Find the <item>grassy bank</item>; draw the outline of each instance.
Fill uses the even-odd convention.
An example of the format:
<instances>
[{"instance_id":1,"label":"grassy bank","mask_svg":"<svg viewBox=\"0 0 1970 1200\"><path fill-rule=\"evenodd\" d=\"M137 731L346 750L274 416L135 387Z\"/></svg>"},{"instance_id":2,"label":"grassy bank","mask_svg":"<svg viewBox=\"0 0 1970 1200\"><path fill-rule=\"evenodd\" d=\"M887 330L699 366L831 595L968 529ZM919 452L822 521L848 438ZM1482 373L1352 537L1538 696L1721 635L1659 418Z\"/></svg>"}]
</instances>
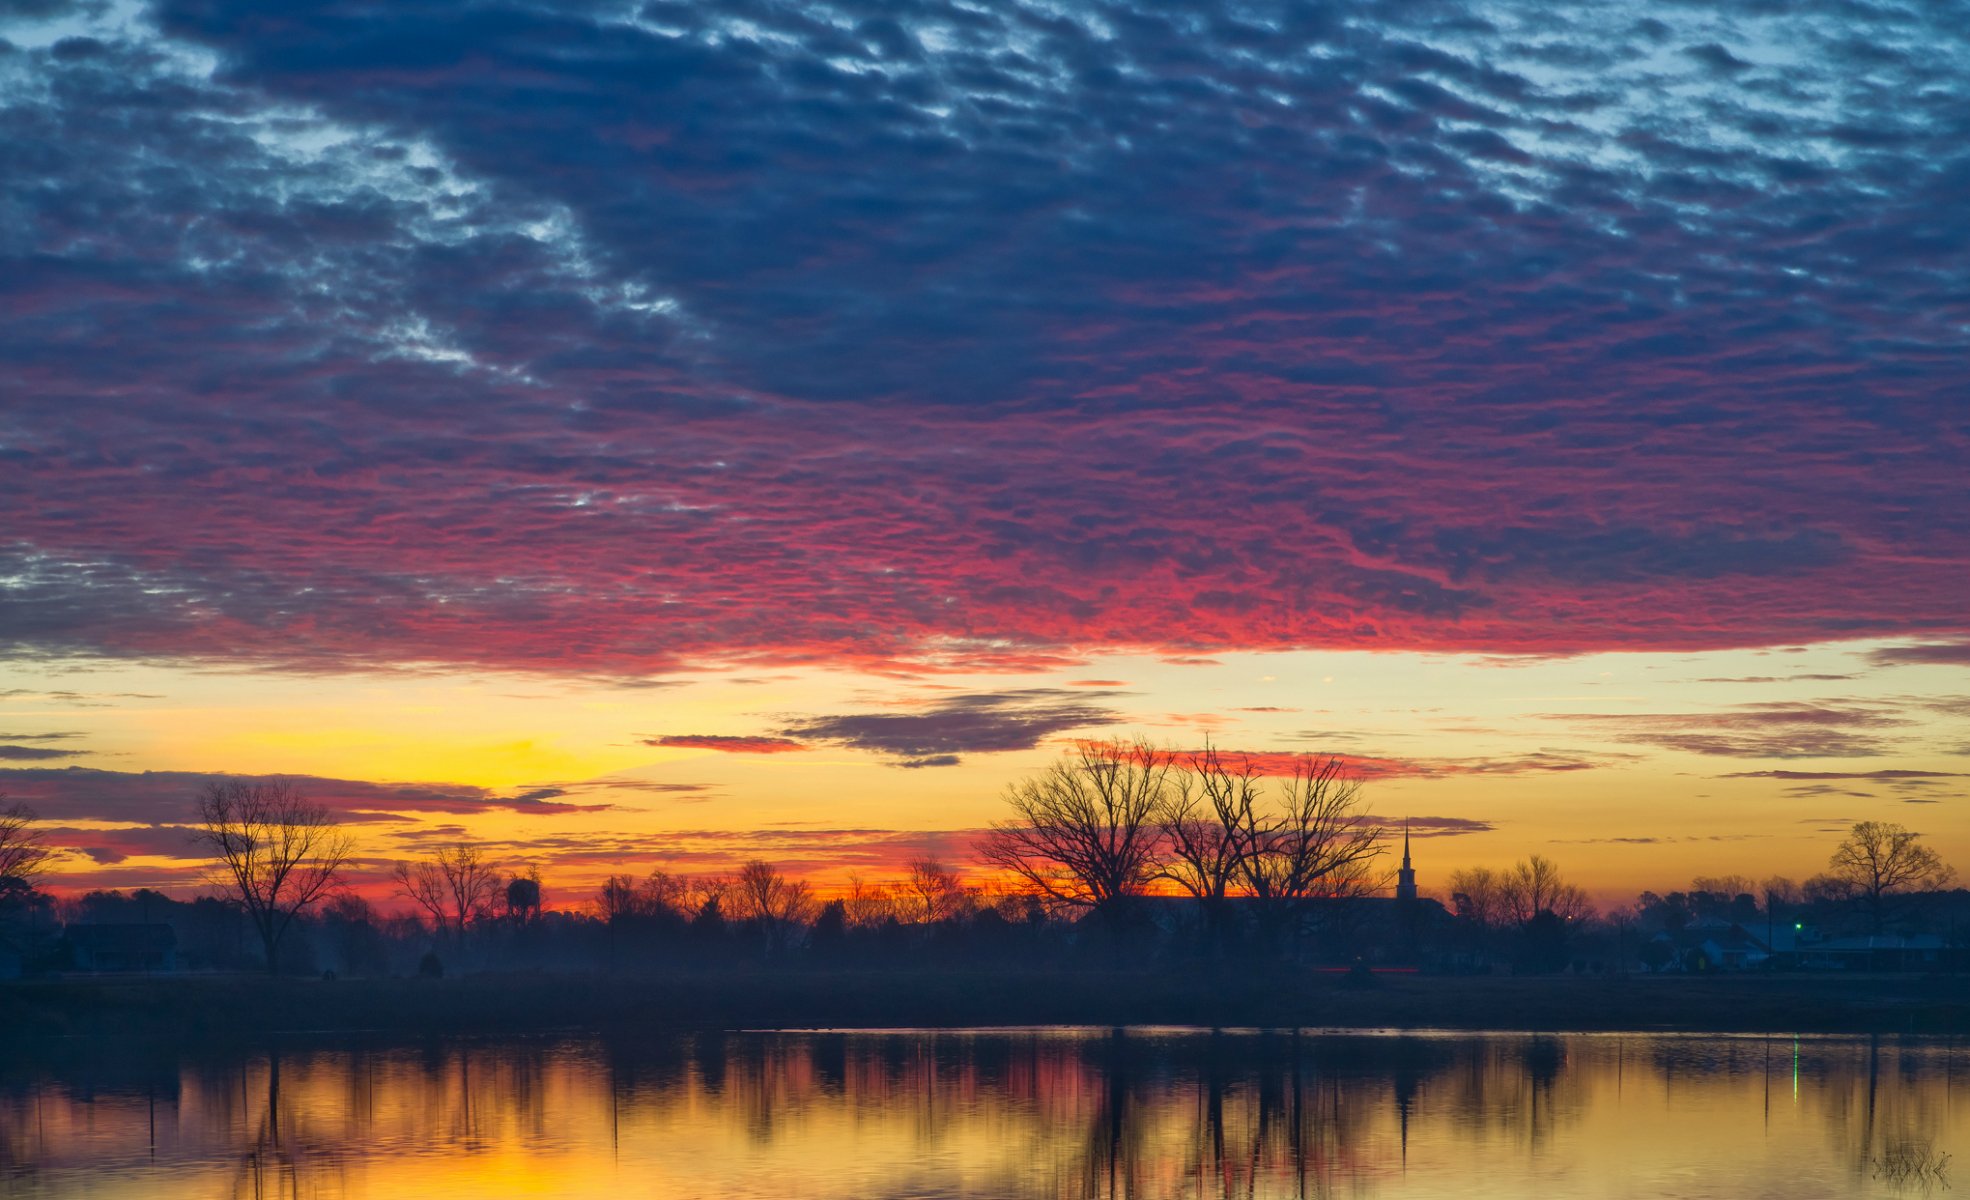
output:
<instances>
[{"instance_id":1,"label":"grassy bank","mask_svg":"<svg viewBox=\"0 0 1970 1200\"><path fill-rule=\"evenodd\" d=\"M639 976L485 975L443 980L271 980L254 976L38 981L0 985L0 1040L139 1037L192 1041L281 1032L375 1031L396 1034L512 1034L568 1030L618 1031L635 1029L1153 1024L1574 1031L1671 1029L1758 1032L1970 1033L1970 982L1957 978L1841 976L1549 978L1378 976L1366 981L1321 973L1189 974L945 969L907 972L730 970Z\"/></svg>"}]
</instances>

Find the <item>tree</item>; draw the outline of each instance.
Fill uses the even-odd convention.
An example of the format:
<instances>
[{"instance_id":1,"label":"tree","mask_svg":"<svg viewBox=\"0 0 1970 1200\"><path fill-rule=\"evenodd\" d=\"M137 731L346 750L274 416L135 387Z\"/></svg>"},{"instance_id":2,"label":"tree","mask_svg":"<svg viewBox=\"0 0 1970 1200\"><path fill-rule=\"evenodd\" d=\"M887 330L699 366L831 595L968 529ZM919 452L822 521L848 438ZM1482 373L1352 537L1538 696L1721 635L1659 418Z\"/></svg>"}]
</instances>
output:
<instances>
[{"instance_id":1,"label":"tree","mask_svg":"<svg viewBox=\"0 0 1970 1200\"><path fill-rule=\"evenodd\" d=\"M849 891L844 900L844 914L849 926L859 929L873 928L894 920L899 906L895 890L885 884L867 882L859 874L849 873Z\"/></svg>"},{"instance_id":2,"label":"tree","mask_svg":"<svg viewBox=\"0 0 1970 1200\"><path fill-rule=\"evenodd\" d=\"M461 943L469 924L490 916L502 889L501 874L477 846L461 842L440 848L428 859L413 863L399 862L393 872L399 893L414 901L429 914L440 938L449 934Z\"/></svg>"},{"instance_id":3,"label":"tree","mask_svg":"<svg viewBox=\"0 0 1970 1200\"><path fill-rule=\"evenodd\" d=\"M962 915L965 909L967 896L959 876L934 857L921 856L908 861L909 874L902 887L913 920L924 925L930 925Z\"/></svg>"},{"instance_id":4,"label":"tree","mask_svg":"<svg viewBox=\"0 0 1970 1200\"><path fill-rule=\"evenodd\" d=\"M606 923L613 926L625 918L636 915L640 908L637 883L634 878L626 874L608 876L597 892L595 903L597 912Z\"/></svg>"},{"instance_id":5,"label":"tree","mask_svg":"<svg viewBox=\"0 0 1970 1200\"><path fill-rule=\"evenodd\" d=\"M1512 866L1501 878L1500 896L1505 911L1522 929L1541 913L1550 912L1562 920L1571 920L1590 915L1592 908L1584 891L1577 886L1565 881L1557 865L1539 855L1533 855Z\"/></svg>"},{"instance_id":6,"label":"tree","mask_svg":"<svg viewBox=\"0 0 1970 1200\"><path fill-rule=\"evenodd\" d=\"M1892 896L1900 893L1943 889L1956 874L1932 848L1920 844L1921 835L1895 823L1875 821L1857 822L1829 859L1831 877L1847 887L1864 905L1875 933L1882 930Z\"/></svg>"},{"instance_id":7,"label":"tree","mask_svg":"<svg viewBox=\"0 0 1970 1200\"><path fill-rule=\"evenodd\" d=\"M636 900L636 915L682 928L688 921L695 908L692 896L700 889L689 877L653 869L638 886Z\"/></svg>"},{"instance_id":8,"label":"tree","mask_svg":"<svg viewBox=\"0 0 1970 1200\"><path fill-rule=\"evenodd\" d=\"M1158 812L1163 808L1172 756L1144 742L1084 744L1034 778L1014 784L1005 798L1015 814L1011 820L995 823L977 846L981 858L1015 876L1054 906L1081 909L1099 915L1114 933L1120 931L1130 908L1157 872Z\"/></svg>"},{"instance_id":9,"label":"tree","mask_svg":"<svg viewBox=\"0 0 1970 1200\"><path fill-rule=\"evenodd\" d=\"M732 915L738 920L754 922L763 934L767 950L771 953L790 946L795 931L813 919L817 907L806 882L787 879L769 862L754 860L743 864L732 888Z\"/></svg>"},{"instance_id":10,"label":"tree","mask_svg":"<svg viewBox=\"0 0 1970 1200\"><path fill-rule=\"evenodd\" d=\"M371 905L359 895L345 891L335 895L324 904L319 920L327 942L334 950L342 970L351 973L380 974L387 966L384 936Z\"/></svg>"},{"instance_id":11,"label":"tree","mask_svg":"<svg viewBox=\"0 0 1970 1200\"><path fill-rule=\"evenodd\" d=\"M1205 947L1213 951L1221 947L1229 924L1229 898L1243 881L1248 861L1258 846L1263 824L1258 813L1262 778L1248 758L1229 759L1210 746L1179 763L1156 817L1163 841L1162 877L1176 884L1199 903Z\"/></svg>"},{"instance_id":12,"label":"tree","mask_svg":"<svg viewBox=\"0 0 1970 1200\"><path fill-rule=\"evenodd\" d=\"M43 843L41 832L33 827L38 818L34 810L24 804L12 803L0 808L0 890L11 884L24 892L31 889L54 852Z\"/></svg>"},{"instance_id":13,"label":"tree","mask_svg":"<svg viewBox=\"0 0 1970 1200\"><path fill-rule=\"evenodd\" d=\"M211 882L247 915L262 943L269 973L278 974L278 945L297 917L326 897L339 883L340 871L352 856L352 842L324 806L308 800L290 781L280 778L264 780L228 780L209 783L196 801L195 839L209 847L218 860Z\"/></svg>"},{"instance_id":14,"label":"tree","mask_svg":"<svg viewBox=\"0 0 1970 1200\"><path fill-rule=\"evenodd\" d=\"M1503 895L1503 883L1497 871L1487 867L1475 867L1453 871L1447 879L1455 916L1480 932L1492 930L1504 922L1506 908Z\"/></svg>"},{"instance_id":15,"label":"tree","mask_svg":"<svg viewBox=\"0 0 1970 1200\"><path fill-rule=\"evenodd\" d=\"M1362 811L1361 784L1340 759L1308 757L1299 760L1291 777L1284 782L1276 815L1255 818L1242 870L1257 907L1262 930L1273 940L1296 933L1316 901L1360 897L1382 886L1387 877L1374 871L1375 859L1382 854L1383 828L1369 824Z\"/></svg>"}]
</instances>

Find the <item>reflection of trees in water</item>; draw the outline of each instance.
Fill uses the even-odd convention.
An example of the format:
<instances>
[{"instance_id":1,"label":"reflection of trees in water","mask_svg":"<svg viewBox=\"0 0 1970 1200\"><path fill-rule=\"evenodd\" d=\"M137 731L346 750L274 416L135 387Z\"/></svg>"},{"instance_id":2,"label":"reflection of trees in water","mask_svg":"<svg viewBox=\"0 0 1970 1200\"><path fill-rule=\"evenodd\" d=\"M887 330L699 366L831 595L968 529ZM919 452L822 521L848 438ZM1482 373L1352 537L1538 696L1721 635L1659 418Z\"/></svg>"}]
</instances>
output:
<instances>
[{"instance_id":1,"label":"reflection of trees in water","mask_svg":"<svg viewBox=\"0 0 1970 1200\"><path fill-rule=\"evenodd\" d=\"M180 1099L176 1055L126 1049L120 1053L44 1063L31 1070L1 1060L0 1083L0 1194L40 1195L38 1180L50 1171L96 1164L109 1152L134 1166L175 1152L175 1114Z\"/></svg>"},{"instance_id":2,"label":"reflection of trees in water","mask_svg":"<svg viewBox=\"0 0 1970 1200\"><path fill-rule=\"evenodd\" d=\"M1832 1143L1840 1147L1854 1177L1871 1177L1898 1188L1923 1191L1945 1182L1932 1168L1939 1164L1951 1106L1961 1100L1953 1095L1966 1064L1963 1048L1953 1041L1940 1047L1876 1035L1839 1043L1807 1044L1801 1054L1815 1060L1816 1086L1807 1093L1823 1110ZM1922 1080L1942 1077L1941 1087L1920 1086Z\"/></svg>"},{"instance_id":3,"label":"reflection of trees in water","mask_svg":"<svg viewBox=\"0 0 1970 1200\"><path fill-rule=\"evenodd\" d=\"M253 1070L244 1066L240 1072L241 1113L256 1111L245 1127L250 1130L234 1160L227 1194L234 1197L273 1198L339 1194L346 1190L346 1131L335 1121L322 1122L312 1106L297 1106L283 1088L283 1057L277 1049L256 1065L264 1078L260 1089L247 1082Z\"/></svg>"},{"instance_id":4,"label":"reflection of trees in water","mask_svg":"<svg viewBox=\"0 0 1970 1200\"><path fill-rule=\"evenodd\" d=\"M990 1194L1038 1196L1306 1197L1374 1193L1404 1170L1409 1136L1436 1148L1522 1145L1536 1154L1603 1097L1689 1097L1756 1122L1760 1087L1791 1105L1791 1039L1357 1036L1292 1033L1134 1031L650 1036L645 1039L431 1043L419 1047L307 1051L70 1072L0 1088L0 1171L17 1174L43 1163L87 1163L86 1144L126 1167L160 1159L229 1164L210 1189L238 1196L336 1195L361 1164L376 1191L402 1146L456 1156L514 1152L652 1162L682 1144L726 1164L774 1163L837 1152L844 1164L923 1173L918 1182ZM1882 1165L1949 1148L1951 1090L1970 1069L1965 1048L1885 1039L1806 1040L1796 1061L1807 1118L1824 1123L1845 1162L1877 1188L1888 1181Z\"/></svg>"},{"instance_id":5,"label":"reflection of trees in water","mask_svg":"<svg viewBox=\"0 0 1970 1200\"><path fill-rule=\"evenodd\" d=\"M1723 1081L1761 1089L1768 1116L1773 1105L1802 1105L1828 1128L1827 1144L1835 1148L1854 1179L1870 1178L1894 1188L1938 1186L1934 1171L1919 1168L1938 1161L1958 1089L1970 1074L1970 1050L1954 1040L1903 1039L1890 1036L1806 1037L1775 1036L1647 1038L1649 1064L1659 1073L1667 1094L1681 1087L1712 1092Z\"/></svg>"},{"instance_id":6,"label":"reflection of trees in water","mask_svg":"<svg viewBox=\"0 0 1970 1200\"><path fill-rule=\"evenodd\" d=\"M1590 1102L1589 1074L1575 1062L1572 1040L1555 1036L1528 1036L1460 1041L1435 1096L1426 1095L1430 1112L1450 1122L1454 1127L1477 1134L1513 1137L1534 1151L1542 1148L1557 1131L1582 1116Z\"/></svg>"}]
</instances>

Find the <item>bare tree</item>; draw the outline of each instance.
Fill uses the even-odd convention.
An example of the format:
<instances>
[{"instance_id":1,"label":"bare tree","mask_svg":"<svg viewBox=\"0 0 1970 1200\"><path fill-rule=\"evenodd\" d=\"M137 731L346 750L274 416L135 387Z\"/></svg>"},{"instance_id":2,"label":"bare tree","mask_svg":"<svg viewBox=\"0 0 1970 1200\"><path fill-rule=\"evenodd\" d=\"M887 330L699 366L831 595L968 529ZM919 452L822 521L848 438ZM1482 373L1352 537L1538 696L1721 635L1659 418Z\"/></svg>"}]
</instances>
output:
<instances>
[{"instance_id":1,"label":"bare tree","mask_svg":"<svg viewBox=\"0 0 1970 1200\"><path fill-rule=\"evenodd\" d=\"M909 873L901 889L909 904L912 918L919 923L929 925L962 915L966 908L967 896L960 877L935 857L921 856L908 861Z\"/></svg>"},{"instance_id":2,"label":"bare tree","mask_svg":"<svg viewBox=\"0 0 1970 1200\"><path fill-rule=\"evenodd\" d=\"M636 915L640 907L637 882L632 876L625 874L608 876L596 893L595 908L598 915L606 922L612 926L624 918Z\"/></svg>"},{"instance_id":3,"label":"bare tree","mask_svg":"<svg viewBox=\"0 0 1970 1200\"><path fill-rule=\"evenodd\" d=\"M1172 755L1143 741L1083 745L1037 777L1015 784L1006 795L1014 819L996 823L977 847L981 858L1022 880L1050 904L1096 912L1118 932L1127 909L1157 873L1158 812L1164 808Z\"/></svg>"},{"instance_id":4,"label":"bare tree","mask_svg":"<svg viewBox=\"0 0 1970 1200\"><path fill-rule=\"evenodd\" d=\"M1229 899L1244 879L1247 863L1262 842L1265 826L1258 812L1262 776L1244 755L1231 760L1209 745L1202 751L1185 757L1178 764L1156 817L1163 842L1162 877L1174 883L1198 902L1202 918L1202 932L1207 949L1220 948L1229 924Z\"/></svg>"},{"instance_id":5,"label":"bare tree","mask_svg":"<svg viewBox=\"0 0 1970 1200\"><path fill-rule=\"evenodd\" d=\"M10 884L24 890L32 888L54 852L43 843L41 832L33 827L38 817L34 810L24 804L17 802L0 807L0 891Z\"/></svg>"},{"instance_id":6,"label":"bare tree","mask_svg":"<svg viewBox=\"0 0 1970 1200\"><path fill-rule=\"evenodd\" d=\"M490 916L503 887L499 869L486 859L481 848L461 841L437 850L430 858L413 863L399 862L393 872L399 893L416 902L429 915L440 938L449 935L461 943L469 925Z\"/></svg>"},{"instance_id":7,"label":"bare tree","mask_svg":"<svg viewBox=\"0 0 1970 1200\"><path fill-rule=\"evenodd\" d=\"M761 860L753 860L743 865L732 887L732 915L740 920L757 922L769 953L788 948L797 930L812 920L818 907L805 881L788 880L771 864Z\"/></svg>"},{"instance_id":8,"label":"bare tree","mask_svg":"<svg viewBox=\"0 0 1970 1200\"><path fill-rule=\"evenodd\" d=\"M680 925L688 921L695 910L694 896L699 889L688 876L653 869L637 887L638 914L652 918L673 921Z\"/></svg>"},{"instance_id":9,"label":"bare tree","mask_svg":"<svg viewBox=\"0 0 1970 1200\"><path fill-rule=\"evenodd\" d=\"M1526 925L1542 912L1550 912L1564 921L1591 915L1592 908L1584 891L1577 886L1565 881L1557 865L1541 856L1533 855L1516 864L1500 877L1500 896L1504 913L1521 926Z\"/></svg>"},{"instance_id":10,"label":"bare tree","mask_svg":"<svg viewBox=\"0 0 1970 1200\"><path fill-rule=\"evenodd\" d=\"M323 805L308 800L290 781L278 778L265 780L228 780L209 783L197 800L195 839L210 848L218 860L211 881L245 912L263 943L269 973L278 973L278 945L295 919L321 900L338 884L341 870L351 857L352 841Z\"/></svg>"},{"instance_id":11,"label":"bare tree","mask_svg":"<svg viewBox=\"0 0 1970 1200\"><path fill-rule=\"evenodd\" d=\"M1699 876L1692 879L1690 889L1691 894L1702 893L1721 898L1727 904L1741 895L1755 895L1758 886L1750 878L1741 874L1730 874L1721 876Z\"/></svg>"},{"instance_id":12,"label":"bare tree","mask_svg":"<svg viewBox=\"0 0 1970 1200\"><path fill-rule=\"evenodd\" d=\"M1369 822L1361 810L1361 783L1338 758L1305 757L1296 764L1293 776L1283 781L1276 813L1258 816L1252 829L1253 844L1241 867L1257 908L1262 929L1272 940L1295 933L1317 900L1359 897L1383 886L1386 874L1375 869L1385 831Z\"/></svg>"},{"instance_id":13,"label":"bare tree","mask_svg":"<svg viewBox=\"0 0 1970 1200\"><path fill-rule=\"evenodd\" d=\"M1810 905L1844 904L1854 900L1856 893L1856 885L1854 880L1828 872L1823 872L1808 878L1800 888L1800 902Z\"/></svg>"},{"instance_id":14,"label":"bare tree","mask_svg":"<svg viewBox=\"0 0 1970 1200\"><path fill-rule=\"evenodd\" d=\"M849 891L844 900L844 913L848 924L856 928L870 928L878 926L897 917L899 906L894 887L881 883L872 883L852 872L848 877Z\"/></svg>"},{"instance_id":15,"label":"bare tree","mask_svg":"<svg viewBox=\"0 0 1970 1200\"><path fill-rule=\"evenodd\" d=\"M1505 906L1502 881L1497 872L1486 866L1453 871L1447 880L1455 916L1470 922L1478 930L1487 931L1498 927L1505 920Z\"/></svg>"},{"instance_id":16,"label":"bare tree","mask_svg":"<svg viewBox=\"0 0 1970 1200\"><path fill-rule=\"evenodd\" d=\"M1947 886L1956 874L1933 849L1920 843L1921 835L1893 822L1868 821L1856 823L1829 859L1830 875L1848 888L1866 907L1873 930L1881 932L1893 895L1904 892L1934 890Z\"/></svg>"},{"instance_id":17,"label":"bare tree","mask_svg":"<svg viewBox=\"0 0 1970 1200\"><path fill-rule=\"evenodd\" d=\"M1787 877L1774 875L1765 880L1760 886L1768 909L1773 905L1789 906L1799 903L1802 897L1802 891L1799 884Z\"/></svg>"}]
</instances>

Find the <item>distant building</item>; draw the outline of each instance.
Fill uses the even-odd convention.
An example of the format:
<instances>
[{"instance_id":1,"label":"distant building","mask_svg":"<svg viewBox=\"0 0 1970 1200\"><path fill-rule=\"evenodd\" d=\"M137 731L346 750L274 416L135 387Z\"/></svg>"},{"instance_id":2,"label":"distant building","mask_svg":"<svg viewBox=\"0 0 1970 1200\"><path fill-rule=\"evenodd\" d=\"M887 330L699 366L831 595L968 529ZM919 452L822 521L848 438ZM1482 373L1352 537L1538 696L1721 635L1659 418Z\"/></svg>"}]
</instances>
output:
<instances>
[{"instance_id":1,"label":"distant building","mask_svg":"<svg viewBox=\"0 0 1970 1200\"><path fill-rule=\"evenodd\" d=\"M1395 900L1402 902L1414 902L1418 897L1418 893L1415 876L1411 860L1408 822L1405 818L1404 833L1403 858L1396 877Z\"/></svg>"},{"instance_id":2,"label":"distant building","mask_svg":"<svg viewBox=\"0 0 1970 1200\"><path fill-rule=\"evenodd\" d=\"M1880 935L1833 938L1797 943L1786 964L1803 969L1897 972L1938 970L1948 959L1944 938L1931 934L1901 935Z\"/></svg>"},{"instance_id":3,"label":"distant building","mask_svg":"<svg viewBox=\"0 0 1970 1200\"><path fill-rule=\"evenodd\" d=\"M1653 955L1644 959L1657 969L1694 972L1739 971L1764 966L1772 956L1771 947L1741 924L1716 918L1701 918L1676 931L1657 934L1649 943L1654 947Z\"/></svg>"},{"instance_id":4,"label":"distant building","mask_svg":"<svg viewBox=\"0 0 1970 1200\"><path fill-rule=\"evenodd\" d=\"M171 972L177 968L176 933L170 925L161 923L70 924L65 930L74 970L91 972Z\"/></svg>"}]
</instances>

